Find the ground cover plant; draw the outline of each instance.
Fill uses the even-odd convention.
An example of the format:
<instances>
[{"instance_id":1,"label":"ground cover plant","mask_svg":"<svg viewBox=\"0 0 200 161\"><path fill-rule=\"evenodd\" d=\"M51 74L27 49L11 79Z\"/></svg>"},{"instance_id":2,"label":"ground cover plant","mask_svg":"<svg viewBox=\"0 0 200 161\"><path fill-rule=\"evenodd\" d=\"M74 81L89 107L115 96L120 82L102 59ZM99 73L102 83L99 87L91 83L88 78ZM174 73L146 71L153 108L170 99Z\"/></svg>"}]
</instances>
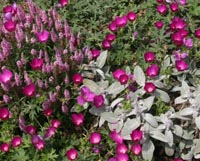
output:
<instances>
[{"instance_id":1,"label":"ground cover plant","mask_svg":"<svg viewBox=\"0 0 200 161\"><path fill-rule=\"evenodd\" d=\"M61 161L68 160L86 161L97 160L119 161L166 160L178 161L189 160L200 160L200 141L199 137L200 123L200 85L200 63L200 21L198 17L200 13L200 3L195 0L154 0L128 1L123 0L117 1L109 0L104 2L95 0L78 1L74 0L44 1L39 0L35 2L30 0L26 1L8 2L3 6L0 21L0 114L0 160L21 161L31 160L52 161L57 160Z\"/></svg>"}]
</instances>

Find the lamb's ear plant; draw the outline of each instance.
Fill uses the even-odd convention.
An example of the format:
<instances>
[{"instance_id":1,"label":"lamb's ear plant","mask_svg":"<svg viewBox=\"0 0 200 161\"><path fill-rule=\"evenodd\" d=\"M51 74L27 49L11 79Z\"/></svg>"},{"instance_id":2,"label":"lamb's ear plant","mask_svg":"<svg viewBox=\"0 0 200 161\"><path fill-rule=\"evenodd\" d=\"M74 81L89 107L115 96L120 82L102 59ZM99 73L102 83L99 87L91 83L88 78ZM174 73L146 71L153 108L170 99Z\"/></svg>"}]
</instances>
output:
<instances>
[{"instance_id":1,"label":"lamb's ear plant","mask_svg":"<svg viewBox=\"0 0 200 161\"><path fill-rule=\"evenodd\" d=\"M151 1L117 2L111 0L107 2L97 1L72 1L63 0L53 3L55 1L48 2L47 9L41 5L42 9L32 0L23 3L11 4L4 7L0 21L0 124L0 160L40 160L44 161L65 160L89 161L94 160L124 161L133 160L153 160L168 157L175 161L200 159L200 142L199 138L200 120L199 52L200 34L198 15L198 2L191 0L166 1L162 0ZM84 19L91 14L94 19ZM81 8L87 12L81 13ZM109 13L109 17L103 16Z\"/></svg>"}]
</instances>

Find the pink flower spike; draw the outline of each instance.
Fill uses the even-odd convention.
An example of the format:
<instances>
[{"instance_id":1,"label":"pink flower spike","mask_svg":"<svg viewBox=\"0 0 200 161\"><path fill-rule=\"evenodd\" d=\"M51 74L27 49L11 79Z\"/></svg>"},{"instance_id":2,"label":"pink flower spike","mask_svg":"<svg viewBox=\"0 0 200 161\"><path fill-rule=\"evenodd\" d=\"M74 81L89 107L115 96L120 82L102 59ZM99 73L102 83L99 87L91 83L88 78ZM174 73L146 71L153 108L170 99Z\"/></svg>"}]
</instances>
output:
<instances>
[{"instance_id":1,"label":"pink flower spike","mask_svg":"<svg viewBox=\"0 0 200 161\"><path fill-rule=\"evenodd\" d=\"M195 36L198 38L200 38L200 28L198 29L196 29L195 32Z\"/></svg>"},{"instance_id":2,"label":"pink flower spike","mask_svg":"<svg viewBox=\"0 0 200 161\"><path fill-rule=\"evenodd\" d=\"M112 21L109 25L108 27L110 31L115 32L117 31L117 25L115 21Z\"/></svg>"},{"instance_id":3,"label":"pink flower spike","mask_svg":"<svg viewBox=\"0 0 200 161\"><path fill-rule=\"evenodd\" d=\"M83 82L83 78L81 74L79 73L77 73L72 76L72 80L74 84L79 85Z\"/></svg>"},{"instance_id":4,"label":"pink flower spike","mask_svg":"<svg viewBox=\"0 0 200 161\"><path fill-rule=\"evenodd\" d=\"M32 61L30 63L31 68L34 70L41 70L43 65L43 59L37 58L36 58L32 59Z\"/></svg>"},{"instance_id":5,"label":"pink flower spike","mask_svg":"<svg viewBox=\"0 0 200 161\"><path fill-rule=\"evenodd\" d=\"M13 75L11 71L5 68L2 70L2 73L0 73L0 82L5 84L10 82L12 78Z\"/></svg>"},{"instance_id":6,"label":"pink flower spike","mask_svg":"<svg viewBox=\"0 0 200 161\"><path fill-rule=\"evenodd\" d=\"M116 156L116 161L129 161L129 158L128 154L120 153L119 152Z\"/></svg>"},{"instance_id":7,"label":"pink flower spike","mask_svg":"<svg viewBox=\"0 0 200 161\"><path fill-rule=\"evenodd\" d=\"M10 145L7 143L2 143L0 146L0 150L3 152L8 152L10 149Z\"/></svg>"},{"instance_id":8,"label":"pink flower spike","mask_svg":"<svg viewBox=\"0 0 200 161\"><path fill-rule=\"evenodd\" d=\"M32 83L28 85L23 88L23 94L28 97L32 97L36 94L35 93L36 88L34 83Z\"/></svg>"},{"instance_id":9,"label":"pink flower spike","mask_svg":"<svg viewBox=\"0 0 200 161\"><path fill-rule=\"evenodd\" d=\"M25 127L25 131L30 135L35 135L37 130L36 127L33 126L33 125L29 125Z\"/></svg>"},{"instance_id":10,"label":"pink flower spike","mask_svg":"<svg viewBox=\"0 0 200 161\"><path fill-rule=\"evenodd\" d=\"M141 140L143 136L143 132L141 130L135 129L137 130L133 130L131 134L130 133L132 141L137 142L141 141Z\"/></svg>"},{"instance_id":11,"label":"pink flower spike","mask_svg":"<svg viewBox=\"0 0 200 161\"><path fill-rule=\"evenodd\" d=\"M161 29L163 26L163 22L162 21L159 21L155 22L155 25L157 29Z\"/></svg>"},{"instance_id":12,"label":"pink flower spike","mask_svg":"<svg viewBox=\"0 0 200 161\"><path fill-rule=\"evenodd\" d=\"M68 159L68 160L72 161L76 159L78 156L78 151L76 149L72 148L70 149L66 152L66 156Z\"/></svg>"},{"instance_id":13,"label":"pink flower spike","mask_svg":"<svg viewBox=\"0 0 200 161\"><path fill-rule=\"evenodd\" d=\"M135 155L137 156L141 154L142 150L142 148L140 144L135 144L131 146L131 152Z\"/></svg>"},{"instance_id":14,"label":"pink flower spike","mask_svg":"<svg viewBox=\"0 0 200 161\"><path fill-rule=\"evenodd\" d=\"M92 132L89 139L91 144L99 144L101 140L101 134L97 132L93 132L93 134Z\"/></svg>"},{"instance_id":15,"label":"pink flower spike","mask_svg":"<svg viewBox=\"0 0 200 161\"><path fill-rule=\"evenodd\" d=\"M127 84L129 78L125 73L123 76L122 74L119 78L119 81L121 85L123 85Z\"/></svg>"},{"instance_id":16,"label":"pink flower spike","mask_svg":"<svg viewBox=\"0 0 200 161\"><path fill-rule=\"evenodd\" d=\"M110 42L113 42L116 38L115 34L107 33L106 36L106 40Z\"/></svg>"},{"instance_id":17,"label":"pink flower spike","mask_svg":"<svg viewBox=\"0 0 200 161\"><path fill-rule=\"evenodd\" d=\"M58 128L60 127L61 123L58 119L55 119L51 121L51 126L57 129Z\"/></svg>"},{"instance_id":18,"label":"pink flower spike","mask_svg":"<svg viewBox=\"0 0 200 161\"><path fill-rule=\"evenodd\" d=\"M77 113L79 114L72 114L71 117L72 121L74 124L74 125L78 126L82 126L84 121L84 115L81 113Z\"/></svg>"},{"instance_id":19,"label":"pink flower spike","mask_svg":"<svg viewBox=\"0 0 200 161\"><path fill-rule=\"evenodd\" d=\"M45 43L47 42L50 34L49 33L47 30L43 30L42 32L37 32L36 35L38 42Z\"/></svg>"},{"instance_id":20,"label":"pink flower spike","mask_svg":"<svg viewBox=\"0 0 200 161\"><path fill-rule=\"evenodd\" d=\"M157 8L157 12L160 14L165 14L167 12L167 8L166 4L160 4L162 5L158 5Z\"/></svg>"},{"instance_id":21,"label":"pink flower spike","mask_svg":"<svg viewBox=\"0 0 200 161\"><path fill-rule=\"evenodd\" d=\"M122 28L126 26L127 22L127 16L125 15L121 17L116 16L118 17L115 18L115 21L117 25L117 27L118 27Z\"/></svg>"},{"instance_id":22,"label":"pink flower spike","mask_svg":"<svg viewBox=\"0 0 200 161\"><path fill-rule=\"evenodd\" d=\"M5 107L1 107L3 108L0 108L0 119L4 121L8 119L10 115L9 109Z\"/></svg>"},{"instance_id":23,"label":"pink flower spike","mask_svg":"<svg viewBox=\"0 0 200 161\"><path fill-rule=\"evenodd\" d=\"M155 57L155 54L152 52L149 51L145 53L144 56L146 62L150 62L154 61Z\"/></svg>"},{"instance_id":24,"label":"pink flower spike","mask_svg":"<svg viewBox=\"0 0 200 161\"><path fill-rule=\"evenodd\" d=\"M151 82L146 82L144 88L144 90L148 93L153 93L156 89L155 85Z\"/></svg>"}]
</instances>

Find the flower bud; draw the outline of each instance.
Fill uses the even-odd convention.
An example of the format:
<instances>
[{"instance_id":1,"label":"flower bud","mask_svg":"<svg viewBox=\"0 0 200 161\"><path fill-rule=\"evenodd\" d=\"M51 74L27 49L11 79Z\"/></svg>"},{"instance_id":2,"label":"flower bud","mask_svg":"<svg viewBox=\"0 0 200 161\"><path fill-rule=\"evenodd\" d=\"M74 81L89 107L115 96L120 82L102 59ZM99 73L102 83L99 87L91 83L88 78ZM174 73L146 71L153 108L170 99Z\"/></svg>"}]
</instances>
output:
<instances>
[{"instance_id":1,"label":"flower bud","mask_svg":"<svg viewBox=\"0 0 200 161\"><path fill-rule=\"evenodd\" d=\"M153 93L156 89L155 85L151 82L146 82L144 88L144 90L148 93Z\"/></svg>"},{"instance_id":2,"label":"flower bud","mask_svg":"<svg viewBox=\"0 0 200 161\"><path fill-rule=\"evenodd\" d=\"M131 147L131 151L135 156L136 154L136 156L141 154L142 150L142 148L140 144L133 144Z\"/></svg>"},{"instance_id":3,"label":"flower bud","mask_svg":"<svg viewBox=\"0 0 200 161\"><path fill-rule=\"evenodd\" d=\"M99 144L101 140L101 134L96 132L95 132L91 133L91 134L89 139L91 144Z\"/></svg>"},{"instance_id":4,"label":"flower bud","mask_svg":"<svg viewBox=\"0 0 200 161\"><path fill-rule=\"evenodd\" d=\"M66 157L71 161L75 160L78 156L78 151L76 149L73 148L69 149L66 153Z\"/></svg>"}]
</instances>

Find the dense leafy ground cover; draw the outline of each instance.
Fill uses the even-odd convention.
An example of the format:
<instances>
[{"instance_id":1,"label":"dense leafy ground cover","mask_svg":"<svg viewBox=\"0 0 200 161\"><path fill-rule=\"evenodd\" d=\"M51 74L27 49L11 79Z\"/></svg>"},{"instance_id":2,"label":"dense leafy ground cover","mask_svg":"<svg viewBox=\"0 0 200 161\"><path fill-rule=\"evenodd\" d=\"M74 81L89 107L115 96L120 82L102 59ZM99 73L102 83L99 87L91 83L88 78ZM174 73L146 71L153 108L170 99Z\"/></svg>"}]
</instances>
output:
<instances>
[{"instance_id":1,"label":"dense leafy ground cover","mask_svg":"<svg viewBox=\"0 0 200 161\"><path fill-rule=\"evenodd\" d=\"M29 1L5 1L1 7L0 30L0 84L0 160L18 161L34 160L49 161L60 160L94 161L101 160L117 161L168 160L178 161L187 160L198 160L200 156L200 141L199 137L200 121L200 103L199 99L200 93L200 63L200 22L199 18L200 10L200 3L195 0L105 0L67 0L54 1L38 0L34 2Z\"/></svg>"}]
</instances>

